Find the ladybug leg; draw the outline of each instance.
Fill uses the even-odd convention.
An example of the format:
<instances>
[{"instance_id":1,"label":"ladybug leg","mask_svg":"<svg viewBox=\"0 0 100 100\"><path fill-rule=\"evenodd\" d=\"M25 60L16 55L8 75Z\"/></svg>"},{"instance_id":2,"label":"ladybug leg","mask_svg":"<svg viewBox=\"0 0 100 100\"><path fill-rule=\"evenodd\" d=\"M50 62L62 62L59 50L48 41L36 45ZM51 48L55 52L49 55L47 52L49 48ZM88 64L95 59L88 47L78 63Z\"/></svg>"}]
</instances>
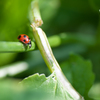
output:
<instances>
[{"instance_id":1,"label":"ladybug leg","mask_svg":"<svg viewBox=\"0 0 100 100\"><path fill-rule=\"evenodd\" d=\"M22 43L24 47L23 46L23 50L26 46L27 45L22 42L22 41L18 41Z\"/></svg>"},{"instance_id":2,"label":"ladybug leg","mask_svg":"<svg viewBox=\"0 0 100 100\"><path fill-rule=\"evenodd\" d=\"M26 44L21 41L18 41L22 43L24 47L22 48L26 50L27 50L28 44Z\"/></svg>"},{"instance_id":3,"label":"ladybug leg","mask_svg":"<svg viewBox=\"0 0 100 100\"><path fill-rule=\"evenodd\" d=\"M27 51L28 45L29 44L24 44L25 51L26 49Z\"/></svg>"},{"instance_id":4,"label":"ladybug leg","mask_svg":"<svg viewBox=\"0 0 100 100\"><path fill-rule=\"evenodd\" d=\"M25 44L25 46L28 46L28 44Z\"/></svg>"},{"instance_id":5,"label":"ladybug leg","mask_svg":"<svg viewBox=\"0 0 100 100\"><path fill-rule=\"evenodd\" d=\"M28 45L29 43L29 47L30 49L32 45L30 40L29 42Z\"/></svg>"}]
</instances>

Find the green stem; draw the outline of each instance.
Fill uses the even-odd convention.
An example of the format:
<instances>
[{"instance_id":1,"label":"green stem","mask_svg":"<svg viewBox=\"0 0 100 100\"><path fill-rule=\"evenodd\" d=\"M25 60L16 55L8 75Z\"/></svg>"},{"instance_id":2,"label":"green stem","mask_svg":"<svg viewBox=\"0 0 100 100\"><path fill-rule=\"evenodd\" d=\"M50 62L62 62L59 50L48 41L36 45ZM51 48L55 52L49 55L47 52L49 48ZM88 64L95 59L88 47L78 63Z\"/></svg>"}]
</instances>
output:
<instances>
[{"instance_id":1,"label":"green stem","mask_svg":"<svg viewBox=\"0 0 100 100\"><path fill-rule=\"evenodd\" d=\"M32 17L30 18L34 18L34 21L30 22L32 23L31 27L33 28L33 34L37 45L39 50L40 50L42 56L47 66L51 72L51 73L55 73L56 79L61 82L61 83L65 89L69 94L69 95L75 99L76 100L84 100L84 98L74 89L70 83L66 78L63 73L59 65L54 56L50 46L47 38L45 34L40 27L39 29L38 26L41 26L42 19L41 18L38 7L37 2L37 0L34 0L32 3L31 7L32 15L31 13Z\"/></svg>"},{"instance_id":2,"label":"green stem","mask_svg":"<svg viewBox=\"0 0 100 100\"><path fill-rule=\"evenodd\" d=\"M5 53L10 52L24 52L34 50L36 47L34 42L32 42L32 47L31 48L27 47L25 47L25 45L20 42L0 42L0 53L4 53L5 51Z\"/></svg>"},{"instance_id":3,"label":"green stem","mask_svg":"<svg viewBox=\"0 0 100 100\"><path fill-rule=\"evenodd\" d=\"M31 25L33 29L33 33L36 43L38 47L45 62L51 72L51 73L55 73L55 74L57 78L57 80L59 80L66 90L70 95L72 97L76 100L84 100L84 98L74 89L70 83L66 78L63 73L59 65L54 56L50 46L47 38L45 34L42 30L41 28L34 27L34 25Z\"/></svg>"},{"instance_id":4,"label":"green stem","mask_svg":"<svg viewBox=\"0 0 100 100\"><path fill-rule=\"evenodd\" d=\"M36 23L34 24L35 26L36 27L41 26L43 24L43 20L42 22L41 18L38 6L38 0L33 0L31 3L31 7L29 13L29 18L31 23Z\"/></svg>"},{"instance_id":5,"label":"green stem","mask_svg":"<svg viewBox=\"0 0 100 100\"><path fill-rule=\"evenodd\" d=\"M88 36L84 37L86 36L80 36L78 35L76 36L65 33L61 33L61 34L48 37L48 41L49 41L51 47L56 47L62 45L60 44L74 43L80 43L87 46L91 46L94 45L95 42L94 37L93 35L92 37ZM25 46L20 42L7 42L1 41L0 44L0 53L15 52L23 52L36 50L38 48L35 46L35 42L32 41L32 46L29 50L29 48L25 49ZM86 41L86 37L90 39L88 39ZM85 41L84 39L85 37Z\"/></svg>"}]
</instances>

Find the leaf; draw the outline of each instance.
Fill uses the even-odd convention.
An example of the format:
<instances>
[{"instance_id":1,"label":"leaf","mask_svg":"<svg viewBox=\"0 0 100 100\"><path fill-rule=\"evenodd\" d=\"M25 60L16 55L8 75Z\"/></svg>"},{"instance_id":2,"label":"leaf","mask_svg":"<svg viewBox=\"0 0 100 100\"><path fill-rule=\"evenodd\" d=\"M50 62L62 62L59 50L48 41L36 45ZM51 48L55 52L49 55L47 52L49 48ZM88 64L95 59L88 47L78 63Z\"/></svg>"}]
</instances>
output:
<instances>
[{"instance_id":1,"label":"leaf","mask_svg":"<svg viewBox=\"0 0 100 100\"><path fill-rule=\"evenodd\" d=\"M94 73L92 71L92 65L90 61L86 60L85 60L80 56L72 54L73 55L70 55L69 59L64 62L60 64L63 71L65 75L71 83L73 86L81 95L86 96L87 96L87 94L92 85L94 81Z\"/></svg>"},{"instance_id":2,"label":"leaf","mask_svg":"<svg viewBox=\"0 0 100 100\"><path fill-rule=\"evenodd\" d=\"M37 90L40 91L44 91L49 94L49 96L53 98L53 99L56 98L58 100L68 100L66 99L70 100L74 100L74 99L70 97L70 96L66 91L60 82L61 81L58 81L54 75L54 73L52 73L49 77L45 77L45 75L43 74L39 75L38 73L36 74L35 74L24 79L20 84L22 86L26 88L27 89Z\"/></svg>"},{"instance_id":3,"label":"leaf","mask_svg":"<svg viewBox=\"0 0 100 100\"><path fill-rule=\"evenodd\" d=\"M23 88L19 87L18 83L19 82L14 80L8 79L4 80L0 80L0 90L3 90L1 91L0 92L0 100L59 100L57 99L52 99L54 98L49 96L51 95L49 95L43 91L38 90L32 91L29 89L23 90Z\"/></svg>"},{"instance_id":4,"label":"leaf","mask_svg":"<svg viewBox=\"0 0 100 100\"><path fill-rule=\"evenodd\" d=\"M33 75L32 75L24 79L20 84L26 90L16 91L17 88L19 89L23 89L19 87L21 86L13 86L16 87L16 88L12 88L13 84L12 86L11 83L3 82L8 84L2 85L0 83L0 90L1 90L5 90L3 92L1 91L0 93L0 97L3 98L5 97L4 94L5 93L7 93L7 91L10 91L6 96L8 99L9 100L22 100L22 97L25 100L26 100L26 94L28 99L29 97L30 99L35 98L35 100L42 100L40 99L47 100L51 99L54 100L76 100L72 98L62 85L60 81L61 80L58 80L55 74L56 73L52 73L49 77L45 77L44 73L39 75L38 73ZM69 80L73 85L76 89L77 90L83 95L87 95L89 89L92 85L94 79L94 75L91 70L91 65L90 61L86 61L82 58L79 56L75 55L71 55L69 59L61 64L63 71L64 69L65 74ZM16 99L11 99L14 97L16 97ZM3 99L1 100L5 100L7 99ZM9 86L6 87L6 85L7 85ZM12 97L10 96L13 95ZM85 74L84 72L85 70ZM4 88L5 86L5 89Z\"/></svg>"}]
</instances>

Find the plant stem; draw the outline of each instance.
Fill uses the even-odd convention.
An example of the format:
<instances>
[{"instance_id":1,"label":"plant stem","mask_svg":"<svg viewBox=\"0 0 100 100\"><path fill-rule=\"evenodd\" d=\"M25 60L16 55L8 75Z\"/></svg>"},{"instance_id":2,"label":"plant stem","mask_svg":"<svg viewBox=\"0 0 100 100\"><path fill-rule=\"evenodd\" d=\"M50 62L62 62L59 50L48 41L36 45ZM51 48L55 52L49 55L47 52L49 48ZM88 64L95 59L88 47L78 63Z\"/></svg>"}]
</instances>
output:
<instances>
[{"instance_id":1,"label":"plant stem","mask_svg":"<svg viewBox=\"0 0 100 100\"><path fill-rule=\"evenodd\" d=\"M31 7L29 13L29 18L31 23L36 23L32 25L35 25L35 27L41 26L43 24L43 20L42 22L41 17L38 6L38 0L33 0L31 3Z\"/></svg>"},{"instance_id":2,"label":"plant stem","mask_svg":"<svg viewBox=\"0 0 100 100\"><path fill-rule=\"evenodd\" d=\"M44 32L43 32L41 28L34 27L34 25L31 25L33 29L34 32L33 33L36 43L38 47L45 62L52 74L54 72L57 78L57 80L61 82L61 83L69 94L76 100L84 100L82 96L75 90L66 78L63 73L60 67L53 54L50 46L46 36Z\"/></svg>"},{"instance_id":3,"label":"plant stem","mask_svg":"<svg viewBox=\"0 0 100 100\"><path fill-rule=\"evenodd\" d=\"M76 36L65 33L61 33L61 34L48 37L48 40L51 47L57 47L63 44L72 43L78 43L79 42L83 45L89 46L93 46L95 43L94 36L90 37L90 36L83 37L85 36L80 36L78 35ZM24 45L20 42L12 42L4 41L0 41L0 53L15 52L23 52L36 50L38 48L34 45L36 45L35 42L31 41L32 42L32 46L29 50L29 48L25 49ZM87 41L86 38L87 37L89 38ZM85 37L85 41L84 39Z\"/></svg>"},{"instance_id":4,"label":"plant stem","mask_svg":"<svg viewBox=\"0 0 100 100\"><path fill-rule=\"evenodd\" d=\"M74 89L70 83L66 78L63 73L59 65L54 56L50 46L47 38L45 34L41 28L38 28L38 26L41 26L42 19L41 18L39 12L33 12L35 11L39 11L38 9L37 0L36 0L34 1L33 1L31 6L35 5L35 9L34 7L30 7L32 8L32 14L33 16L31 18L33 17L34 19L34 21L30 23L32 23L31 27L33 28L33 34L37 45L39 50L40 50L42 56L47 66L51 72L52 74L53 72L55 76L58 81L62 84L64 88L71 97L75 100L84 100L84 98ZM36 18L34 17L39 16ZM37 14L36 16L34 15Z\"/></svg>"},{"instance_id":5,"label":"plant stem","mask_svg":"<svg viewBox=\"0 0 100 100\"><path fill-rule=\"evenodd\" d=\"M4 53L5 51L5 53L10 52L23 52L30 51L36 49L35 43L33 41L32 43L32 47L31 48L25 47L25 45L20 42L0 42L0 53Z\"/></svg>"}]
</instances>

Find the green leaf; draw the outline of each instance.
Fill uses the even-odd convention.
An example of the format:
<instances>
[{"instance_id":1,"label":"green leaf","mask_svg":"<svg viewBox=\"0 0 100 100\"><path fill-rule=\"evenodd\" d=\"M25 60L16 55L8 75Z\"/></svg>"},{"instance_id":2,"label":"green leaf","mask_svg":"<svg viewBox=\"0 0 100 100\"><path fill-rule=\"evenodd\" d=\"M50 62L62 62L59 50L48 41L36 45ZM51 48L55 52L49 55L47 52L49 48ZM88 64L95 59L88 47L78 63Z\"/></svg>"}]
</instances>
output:
<instances>
[{"instance_id":1,"label":"green leaf","mask_svg":"<svg viewBox=\"0 0 100 100\"><path fill-rule=\"evenodd\" d=\"M74 100L74 99L70 97L70 96L66 91L60 82L61 81L58 81L54 75L54 73L52 74L48 77L44 77L46 76L44 74L38 75L40 74L35 74L24 79L20 84L20 85L25 87L26 89L39 90L44 91L49 94L50 98L51 97L57 98L57 100Z\"/></svg>"},{"instance_id":2,"label":"green leaf","mask_svg":"<svg viewBox=\"0 0 100 100\"><path fill-rule=\"evenodd\" d=\"M19 80L13 80L9 79L11 80L7 79L5 80L0 80L0 90L3 90L1 91L0 92L0 100L59 100L57 99L53 99L53 97L49 97L51 96L47 94L49 93L45 93L44 91L39 90L35 90L35 92L33 89L33 91L29 89L27 89L25 90L18 85Z\"/></svg>"},{"instance_id":3,"label":"green leaf","mask_svg":"<svg viewBox=\"0 0 100 100\"><path fill-rule=\"evenodd\" d=\"M94 73L92 71L92 65L90 61L86 60L84 60L81 56L75 55L71 54L73 55L70 55L70 58L64 62L60 64L63 71L65 75L74 87L81 95L86 96L87 96L87 94L92 85L94 81Z\"/></svg>"}]
</instances>

